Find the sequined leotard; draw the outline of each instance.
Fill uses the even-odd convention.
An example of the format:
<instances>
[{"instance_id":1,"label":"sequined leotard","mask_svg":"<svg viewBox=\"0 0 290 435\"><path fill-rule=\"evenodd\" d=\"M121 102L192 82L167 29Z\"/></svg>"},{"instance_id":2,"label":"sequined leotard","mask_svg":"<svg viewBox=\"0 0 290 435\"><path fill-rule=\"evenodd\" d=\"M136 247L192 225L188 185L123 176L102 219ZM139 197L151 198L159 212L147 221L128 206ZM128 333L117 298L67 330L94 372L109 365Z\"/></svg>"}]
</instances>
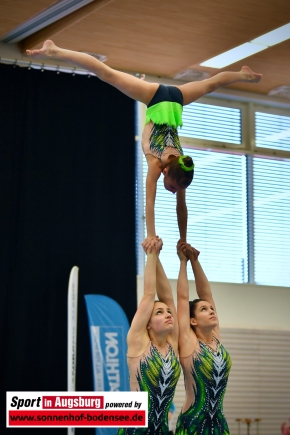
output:
<instances>
[{"instance_id":1,"label":"sequined leotard","mask_svg":"<svg viewBox=\"0 0 290 435\"><path fill-rule=\"evenodd\" d=\"M146 155L150 154L161 160L164 165L170 155L179 156L183 155L183 151L181 147L177 130L177 127L182 125L183 96L181 92L177 87L160 85L152 99L148 105L146 113L146 121L142 137L142 146L144 154Z\"/></svg>"},{"instance_id":2,"label":"sequined leotard","mask_svg":"<svg viewBox=\"0 0 290 435\"><path fill-rule=\"evenodd\" d=\"M216 350L215 352L205 344L199 340L200 351L193 355L186 357L180 359L184 374L186 393L186 401L183 409L178 418L175 435L225 435L229 434L228 426L223 411L223 399L231 366L231 360L228 353L220 342L215 337L216 343Z\"/></svg>"},{"instance_id":3,"label":"sequined leotard","mask_svg":"<svg viewBox=\"0 0 290 435\"><path fill-rule=\"evenodd\" d=\"M168 344L168 353L164 358L152 342L150 342L144 354L136 358L128 357L128 363L130 375L130 383L131 391L148 391L148 428L122 428L118 430L117 435L168 435L168 411L174 395L176 385L180 375L180 365L176 355L170 344Z\"/></svg>"}]
</instances>

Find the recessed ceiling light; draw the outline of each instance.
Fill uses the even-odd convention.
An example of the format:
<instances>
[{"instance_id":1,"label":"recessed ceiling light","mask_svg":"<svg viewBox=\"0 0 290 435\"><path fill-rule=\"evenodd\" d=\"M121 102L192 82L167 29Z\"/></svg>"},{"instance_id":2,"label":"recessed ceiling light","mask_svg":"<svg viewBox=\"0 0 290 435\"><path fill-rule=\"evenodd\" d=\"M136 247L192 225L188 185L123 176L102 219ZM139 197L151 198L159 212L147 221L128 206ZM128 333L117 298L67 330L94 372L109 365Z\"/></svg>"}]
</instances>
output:
<instances>
[{"instance_id":1,"label":"recessed ceiling light","mask_svg":"<svg viewBox=\"0 0 290 435\"><path fill-rule=\"evenodd\" d=\"M275 45L290 38L290 23L287 24L276 29L250 41L212 58L200 64L202 66L210 67L215 68L222 68L226 66L234 63L240 60L266 49L271 46Z\"/></svg>"},{"instance_id":2,"label":"recessed ceiling light","mask_svg":"<svg viewBox=\"0 0 290 435\"><path fill-rule=\"evenodd\" d=\"M269 91L268 95L275 96L279 97L290 98L290 86L281 86L276 88L275 88L270 91Z\"/></svg>"},{"instance_id":3,"label":"recessed ceiling light","mask_svg":"<svg viewBox=\"0 0 290 435\"><path fill-rule=\"evenodd\" d=\"M94 57L100 61L101 62L105 62L107 60L107 56L100 54L96 54L87 52L83 52L83 53L88 54Z\"/></svg>"},{"instance_id":4,"label":"recessed ceiling light","mask_svg":"<svg viewBox=\"0 0 290 435\"><path fill-rule=\"evenodd\" d=\"M203 80L209 77L210 75L209 73L201 71L188 69L177 73L174 77L174 79L179 79L191 81L196 81Z\"/></svg>"}]
</instances>

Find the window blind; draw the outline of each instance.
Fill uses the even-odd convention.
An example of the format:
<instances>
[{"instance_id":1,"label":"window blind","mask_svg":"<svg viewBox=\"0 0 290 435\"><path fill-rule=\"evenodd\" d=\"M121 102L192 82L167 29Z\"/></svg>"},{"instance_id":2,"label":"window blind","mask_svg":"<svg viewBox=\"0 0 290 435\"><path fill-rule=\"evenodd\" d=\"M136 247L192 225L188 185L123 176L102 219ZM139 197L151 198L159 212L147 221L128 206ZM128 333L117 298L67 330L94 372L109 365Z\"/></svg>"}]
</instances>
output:
<instances>
[{"instance_id":1,"label":"window blind","mask_svg":"<svg viewBox=\"0 0 290 435\"><path fill-rule=\"evenodd\" d=\"M267 113L259 112L255 112L255 133L256 147L269 148L279 150L290 151L290 117Z\"/></svg>"},{"instance_id":2,"label":"window blind","mask_svg":"<svg viewBox=\"0 0 290 435\"><path fill-rule=\"evenodd\" d=\"M290 160L275 160L255 157L253 161L254 197L254 260L255 282L259 284L271 285L290 286L290 270L289 266L290 256L289 252L290 240Z\"/></svg>"},{"instance_id":3,"label":"window blind","mask_svg":"<svg viewBox=\"0 0 290 435\"><path fill-rule=\"evenodd\" d=\"M188 221L187 238L188 242L201 251L202 262L210 281L225 282L234 282L238 283L247 282L247 212L246 189L246 157L242 156L183 148L185 154L190 155L195 163L195 173L193 183L186 189L186 200L188 211ZM179 238L179 233L176 214L176 196L164 189L163 182L163 176L161 176L157 186L157 194L155 206L155 221L157 234L163 239L164 245L160 258L168 278L176 279L179 271L179 260L176 253L176 244ZM144 157L144 187L147 168L147 164ZM193 279L191 270L188 278Z\"/></svg>"},{"instance_id":4,"label":"window blind","mask_svg":"<svg viewBox=\"0 0 290 435\"><path fill-rule=\"evenodd\" d=\"M224 142L234 144L242 144L241 123L241 110L237 108L226 107L199 103L193 103L183 107L183 126L179 132L180 136L186 137L203 139L220 142Z\"/></svg>"}]
</instances>

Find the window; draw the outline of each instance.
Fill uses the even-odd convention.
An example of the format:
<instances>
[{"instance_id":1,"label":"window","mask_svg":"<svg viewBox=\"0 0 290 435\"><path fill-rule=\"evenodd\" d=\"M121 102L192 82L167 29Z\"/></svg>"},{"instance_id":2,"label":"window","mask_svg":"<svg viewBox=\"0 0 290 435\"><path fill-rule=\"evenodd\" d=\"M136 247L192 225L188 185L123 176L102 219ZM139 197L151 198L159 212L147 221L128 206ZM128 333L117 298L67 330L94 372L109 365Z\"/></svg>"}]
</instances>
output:
<instances>
[{"instance_id":1,"label":"window","mask_svg":"<svg viewBox=\"0 0 290 435\"><path fill-rule=\"evenodd\" d=\"M195 163L195 172L194 179L186 194L188 213L188 241L201 251L202 264L210 281L241 283L254 282L258 284L271 285L290 286L289 252L290 238L290 111L257 105L222 101L212 98L212 104L207 97L203 102L190 104L184 108L183 127L179 132L184 153L190 155ZM168 278L176 279L179 271L179 262L176 252L176 244L179 238L176 214L176 197L164 189L162 175L158 183L155 213L157 234L163 239L164 247L161 253L161 260ZM143 187L145 196L145 181L147 170L146 160L143 156ZM193 278L190 268L188 268L189 278ZM270 151L262 152L267 146Z\"/></svg>"},{"instance_id":2,"label":"window","mask_svg":"<svg viewBox=\"0 0 290 435\"><path fill-rule=\"evenodd\" d=\"M215 105L196 103L184 106L183 115L183 126L179 133L184 137L190 137L234 144L242 144L241 125L241 110L237 108L219 106Z\"/></svg>"},{"instance_id":3,"label":"window","mask_svg":"<svg viewBox=\"0 0 290 435\"><path fill-rule=\"evenodd\" d=\"M254 260L255 282L259 284L270 285L290 285L290 270L289 265L290 255L289 251L290 241L290 160L276 160L261 158L253 158L253 164L254 186L254 202L253 206L254 216Z\"/></svg>"},{"instance_id":4,"label":"window","mask_svg":"<svg viewBox=\"0 0 290 435\"><path fill-rule=\"evenodd\" d=\"M188 210L188 223L187 238L191 244L202 252L202 263L207 271L208 278L213 281L234 282L240 283L247 282L247 216L246 211L247 207L246 188L246 157L216 152L203 151L184 148L184 152L193 158L196 169L193 182L187 190L186 199ZM166 273L169 278L177 278L179 269L179 262L176 252L176 244L179 238L176 214L176 196L164 189L162 176L158 182L155 209L156 230L158 235L163 239L164 247L160 257ZM144 157L144 175L146 176L146 161Z\"/></svg>"},{"instance_id":5,"label":"window","mask_svg":"<svg viewBox=\"0 0 290 435\"><path fill-rule=\"evenodd\" d=\"M270 113L256 112L255 115L256 144L257 147L269 148L273 149L290 151L290 116L283 116Z\"/></svg>"}]
</instances>

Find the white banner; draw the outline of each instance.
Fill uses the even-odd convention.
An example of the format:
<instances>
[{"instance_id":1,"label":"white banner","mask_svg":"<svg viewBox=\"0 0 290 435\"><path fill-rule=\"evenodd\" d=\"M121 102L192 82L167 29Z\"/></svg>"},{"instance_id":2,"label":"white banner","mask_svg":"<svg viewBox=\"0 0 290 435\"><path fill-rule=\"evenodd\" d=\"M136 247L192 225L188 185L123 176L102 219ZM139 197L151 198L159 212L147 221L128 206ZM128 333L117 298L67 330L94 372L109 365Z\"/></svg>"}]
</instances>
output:
<instances>
[{"instance_id":1,"label":"white banner","mask_svg":"<svg viewBox=\"0 0 290 435\"><path fill-rule=\"evenodd\" d=\"M68 294L68 330L67 367L67 387L68 391L75 391L76 373L76 363L77 341L77 320L78 298L78 274L79 268L76 266L74 266L71 271L69 279ZM74 435L75 432L73 427L69 427L67 431L67 435Z\"/></svg>"},{"instance_id":2,"label":"white banner","mask_svg":"<svg viewBox=\"0 0 290 435\"><path fill-rule=\"evenodd\" d=\"M68 391L75 391L76 367L76 357L77 335L77 312L78 304L77 306L78 296L78 275L79 267L74 266L71 271L69 280L68 293L68 364L67 362L68 367L67 374L68 374L67 383L67 387Z\"/></svg>"}]
</instances>

